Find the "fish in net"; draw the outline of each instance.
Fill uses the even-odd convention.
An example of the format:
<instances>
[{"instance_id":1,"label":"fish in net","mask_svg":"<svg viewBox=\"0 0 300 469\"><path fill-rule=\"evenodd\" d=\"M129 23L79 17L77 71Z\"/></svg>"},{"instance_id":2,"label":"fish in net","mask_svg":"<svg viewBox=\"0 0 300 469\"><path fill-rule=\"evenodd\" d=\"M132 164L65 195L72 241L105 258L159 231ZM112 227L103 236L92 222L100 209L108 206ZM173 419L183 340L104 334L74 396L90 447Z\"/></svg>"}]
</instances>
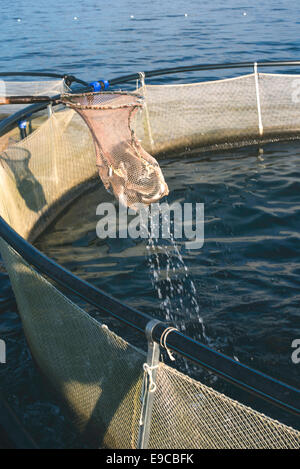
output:
<instances>
[{"instance_id":1,"label":"fish in net","mask_svg":"<svg viewBox=\"0 0 300 469\"><path fill-rule=\"evenodd\" d=\"M156 159L144 150L135 135L132 125L133 118L137 112L143 105L143 98L135 94L124 92L98 92L100 93L68 94L62 95L61 102L77 111L87 124L93 137L96 151L97 165L100 177L106 189L114 194L117 199L124 205L134 209L140 204L150 204L156 202L161 198L169 193L162 171Z\"/></svg>"}]
</instances>

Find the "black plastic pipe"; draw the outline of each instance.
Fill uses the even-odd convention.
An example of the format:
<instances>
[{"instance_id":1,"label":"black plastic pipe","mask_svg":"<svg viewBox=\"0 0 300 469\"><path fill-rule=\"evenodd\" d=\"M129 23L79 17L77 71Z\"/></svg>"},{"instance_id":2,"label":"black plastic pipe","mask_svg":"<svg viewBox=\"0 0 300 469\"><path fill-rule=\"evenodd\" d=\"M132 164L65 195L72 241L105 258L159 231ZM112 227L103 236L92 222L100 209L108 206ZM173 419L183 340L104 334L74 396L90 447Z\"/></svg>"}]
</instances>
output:
<instances>
[{"instance_id":1,"label":"black plastic pipe","mask_svg":"<svg viewBox=\"0 0 300 469\"><path fill-rule=\"evenodd\" d=\"M208 347L201 343L186 336L178 331L172 331L167 337L166 344L168 348L203 367L229 382L259 397L295 414L300 418L300 390L288 385L265 374L249 367L227 356ZM165 324L158 324L153 328L152 337L158 344L166 328Z\"/></svg>"},{"instance_id":2,"label":"black plastic pipe","mask_svg":"<svg viewBox=\"0 0 300 469\"><path fill-rule=\"evenodd\" d=\"M240 62L238 63L210 64L200 64L192 66L174 67L170 68L160 69L149 71L144 72L146 78L148 78L165 75L197 71L216 70L225 69L248 68L254 68L254 62ZM257 62L257 67L260 68L266 67L299 66L300 68L300 61L265 61L261 62ZM135 74L126 75L115 78L109 81L109 83L111 86L125 83L136 80L140 78L140 73L133 73Z\"/></svg>"},{"instance_id":3,"label":"black plastic pipe","mask_svg":"<svg viewBox=\"0 0 300 469\"><path fill-rule=\"evenodd\" d=\"M86 82L72 75L66 74L49 73L43 72L0 72L0 77L9 77L9 76L13 77L17 76L36 77L57 78L64 79L68 86L69 86L74 82L82 85L86 87L90 85Z\"/></svg>"}]
</instances>

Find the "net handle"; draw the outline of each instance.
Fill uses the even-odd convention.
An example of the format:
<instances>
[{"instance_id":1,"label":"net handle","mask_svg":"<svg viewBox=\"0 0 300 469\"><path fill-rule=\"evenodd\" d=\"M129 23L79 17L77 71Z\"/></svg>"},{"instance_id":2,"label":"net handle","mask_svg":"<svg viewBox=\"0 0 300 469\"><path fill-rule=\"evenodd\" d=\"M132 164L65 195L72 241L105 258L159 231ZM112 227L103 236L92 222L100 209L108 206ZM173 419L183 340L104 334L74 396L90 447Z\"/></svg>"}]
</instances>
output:
<instances>
[{"instance_id":1,"label":"net handle","mask_svg":"<svg viewBox=\"0 0 300 469\"><path fill-rule=\"evenodd\" d=\"M73 108L92 109L113 109L114 106L101 105L97 106L93 105L90 106L73 103L68 99L72 98L90 96L92 97L96 95L102 94L113 95L123 95L132 96L137 99L137 103L127 104L121 105L117 105L116 108L138 107L142 107L143 97L135 93L124 91L111 91L107 92L100 92L92 93L94 92L75 94L63 94L60 96L55 98L47 96L34 96L30 95L22 96L0 96L0 105L27 104L45 103L49 103L56 104L61 103Z\"/></svg>"},{"instance_id":2,"label":"net handle","mask_svg":"<svg viewBox=\"0 0 300 469\"><path fill-rule=\"evenodd\" d=\"M17 104L30 104L39 103L50 102L54 103L57 102L57 99L52 98L48 96L11 96L7 97L0 97L0 105Z\"/></svg>"}]
</instances>

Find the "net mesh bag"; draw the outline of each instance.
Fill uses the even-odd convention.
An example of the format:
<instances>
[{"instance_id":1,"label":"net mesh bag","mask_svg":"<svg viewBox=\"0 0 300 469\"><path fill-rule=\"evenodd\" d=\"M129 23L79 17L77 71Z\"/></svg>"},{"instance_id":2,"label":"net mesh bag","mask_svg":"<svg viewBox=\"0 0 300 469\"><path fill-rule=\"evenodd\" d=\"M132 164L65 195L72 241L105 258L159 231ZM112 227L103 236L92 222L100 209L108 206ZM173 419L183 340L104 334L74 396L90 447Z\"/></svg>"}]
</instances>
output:
<instances>
[{"instance_id":1,"label":"net mesh bag","mask_svg":"<svg viewBox=\"0 0 300 469\"><path fill-rule=\"evenodd\" d=\"M106 189L113 192L115 196L123 205L136 209L137 204L149 204L154 203L169 192L159 165L155 159L143 149L136 137L131 125L132 119L142 104L141 100L138 96L120 92L92 93L77 95L67 95L63 97L62 101L77 111L82 117L90 128L95 143L97 163L99 174Z\"/></svg>"}]
</instances>

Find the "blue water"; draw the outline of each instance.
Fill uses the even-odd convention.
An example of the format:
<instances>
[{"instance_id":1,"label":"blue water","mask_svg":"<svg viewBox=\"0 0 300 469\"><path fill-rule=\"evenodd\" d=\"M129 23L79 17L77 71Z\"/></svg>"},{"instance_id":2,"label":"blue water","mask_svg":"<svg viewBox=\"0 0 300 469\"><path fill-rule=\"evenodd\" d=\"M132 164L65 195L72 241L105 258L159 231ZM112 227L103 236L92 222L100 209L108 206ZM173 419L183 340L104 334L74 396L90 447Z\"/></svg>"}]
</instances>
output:
<instances>
[{"instance_id":1,"label":"blue water","mask_svg":"<svg viewBox=\"0 0 300 469\"><path fill-rule=\"evenodd\" d=\"M0 39L0 71L33 71L71 73L88 81L101 78L111 78L132 72L199 63L299 59L299 43L300 3L295 1L189 1L123 1L103 3L89 0L63 2L56 0L35 2L31 0L14 2L2 0L0 7L1 18ZM298 248L299 210L288 206L292 197L295 207L299 201L298 146L269 148L264 169L252 152L235 152L229 157L224 154L217 163L214 158L201 161L201 170L210 181L193 182L197 193L211 209L210 217L226 213L228 217L223 222L213 221L208 225L208 233L213 240L199 253L193 256L186 253L184 258L197 289L197 297L208 333L217 348L239 359L293 383L297 382L299 371L289 358L289 344L299 329L298 295L300 254ZM0 337L5 336L8 346L8 365L0 368L0 385L22 422L42 447L73 447L79 444L55 398L50 396L34 367L23 336L14 303L2 303L12 298L6 273L0 271ZM123 291L116 289L107 276L100 281L99 266L79 257L79 267L83 275L124 300L145 309L151 309L150 299L155 287L141 278L141 267L136 267L131 258L120 258L118 268L128 268L144 286L144 295L133 295L123 278ZM74 271L77 267L69 260L73 250L87 252L87 246L96 244L92 218L85 225L77 226L77 237L69 251L53 246L46 236L43 248ZM202 77L213 78L237 75L239 71L233 70L167 77L167 81L176 80L195 81ZM171 187L175 176L187 174L188 162L178 166L170 162L165 167ZM255 242L244 243L239 239L246 236L253 237L259 231L262 237ZM188 333L197 334L192 321ZM220 184L213 183L212 176L219 178ZM144 275L149 267L142 263ZM115 271L111 276L123 275ZM159 311L157 299L154 307ZM231 202L226 205L228 196Z\"/></svg>"}]
</instances>

